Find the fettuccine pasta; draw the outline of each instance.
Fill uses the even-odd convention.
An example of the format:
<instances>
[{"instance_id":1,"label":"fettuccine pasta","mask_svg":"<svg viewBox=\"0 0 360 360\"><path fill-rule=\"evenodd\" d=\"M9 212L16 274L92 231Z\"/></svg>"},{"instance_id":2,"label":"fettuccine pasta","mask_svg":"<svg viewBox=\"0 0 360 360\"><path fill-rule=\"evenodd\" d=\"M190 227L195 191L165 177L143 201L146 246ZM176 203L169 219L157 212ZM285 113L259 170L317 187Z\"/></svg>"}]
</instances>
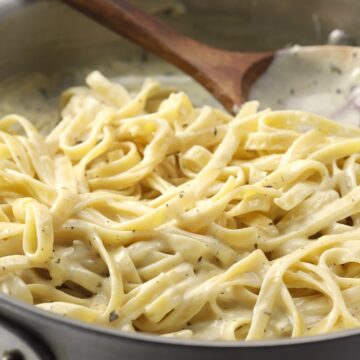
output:
<instances>
[{"instance_id":1,"label":"fettuccine pasta","mask_svg":"<svg viewBox=\"0 0 360 360\"><path fill-rule=\"evenodd\" d=\"M258 102L245 103L235 117L209 106L195 109L185 93L171 93L152 80L147 80L138 94L130 94L121 85L110 82L97 71L87 77L87 87L69 89L62 97L61 122L44 138L31 122L15 114L0 119L0 291L42 309L83 321L125 331L151 333L166 336L198 339L247 340L293 337L325 333L360 326L360 130L339 124L314 114L297 111L258 111Z\"/></svg>"}]
</instances>

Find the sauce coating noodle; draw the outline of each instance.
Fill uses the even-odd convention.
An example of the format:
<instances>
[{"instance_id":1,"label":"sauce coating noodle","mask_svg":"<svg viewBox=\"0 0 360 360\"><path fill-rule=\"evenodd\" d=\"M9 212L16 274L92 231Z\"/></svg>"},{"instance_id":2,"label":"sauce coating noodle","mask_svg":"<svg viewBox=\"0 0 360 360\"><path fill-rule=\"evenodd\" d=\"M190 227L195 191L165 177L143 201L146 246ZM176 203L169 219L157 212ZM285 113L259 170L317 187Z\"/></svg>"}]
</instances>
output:
<instances>
[{"instance_id":1,"label":"sauce coating noodle","mask_svg":"<svg viewBox=\"0 0 360 360\"><path fill-rule=\"evenodd\" d=\"M140 331L166 336L201 339L238 340L291 337L325 333L360 326L360 187L360 130L339 124L317 115L300 111L258 111L258 102L246 102L235 117L209 106L196 109L184 93L170 93L148 79L137 96L131 96L121 85L112 83L96 71L87 77L87 87L69 89L62 97L61 122L44 138L28 120L16 115L8 115L0 120L0 291L45 310L84 321L127 331Z\"/></svg>"}]
</instances>

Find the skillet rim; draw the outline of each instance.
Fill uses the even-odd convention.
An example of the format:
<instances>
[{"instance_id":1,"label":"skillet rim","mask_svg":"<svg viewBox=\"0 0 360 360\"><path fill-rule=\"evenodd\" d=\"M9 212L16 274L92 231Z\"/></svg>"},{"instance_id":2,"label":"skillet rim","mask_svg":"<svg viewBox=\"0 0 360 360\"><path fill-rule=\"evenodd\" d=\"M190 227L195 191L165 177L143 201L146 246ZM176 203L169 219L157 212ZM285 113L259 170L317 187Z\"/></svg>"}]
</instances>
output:
<instances>
[{"instance_id":1,"label":"skillet rim","mask_svg":"<svg viewBox=\"0 0 360 360\"><path fill-rule=\"evenodd\" d=\"M182 347L211 348L269 348L302 345L338 340L356 336L360 336L360 328L341 330L326 334L293 338L270 340L232 341L208 340L190 340L174 338L169 338L151 334L126 332L87 323L59 315L40 309L33 305L27 304L0 293L0 315L5 315L9 312L14 314L19 312L28 317L36 317L43 321L49 321L56 326L60 325L75 330L84 331L93 335L104 336L115 339L121 338L125 340L136 342L148 343L154 345L168 345ZM17 321L18 325L21 325L21 321Z\"/></svg>"}]
</instances>

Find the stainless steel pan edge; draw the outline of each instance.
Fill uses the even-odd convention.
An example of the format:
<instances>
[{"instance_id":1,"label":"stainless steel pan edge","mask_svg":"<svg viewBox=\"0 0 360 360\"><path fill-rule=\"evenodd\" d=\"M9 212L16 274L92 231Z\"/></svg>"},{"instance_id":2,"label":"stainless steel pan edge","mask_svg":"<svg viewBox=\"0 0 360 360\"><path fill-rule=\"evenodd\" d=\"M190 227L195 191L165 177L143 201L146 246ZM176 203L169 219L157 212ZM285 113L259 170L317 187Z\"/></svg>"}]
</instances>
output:
<instances>
[{"instance_id":1,"label":"stainless steel pan edge","mask_svg":"<svg viewBox=\"0 0 360 360\"><path fill-rule=\"evenodd\" d=\"M173 339L144 334L132 334L87 324L74 320L49 313L26 304L21 303L6 296L0 294L0 316L15 325L21 326L30 334L37 337L45 348L50 348L56 359L62 360L69 359L104 360L125 359L138 360L147 358L161 360L169 359L176 360L184 359L191 360L217 360L224 357L228 360L233 360L241 358L248 360L272 359L281 360L309 360L316 359L339 360L354 359L354 355L358 353L360 346L360 329L343 331L326 335L293 339L245 342L200 341Z\"/></svg>"},{"instance_id":2,"label":"stainless steel pan edge","mask_svg":"<svg viewBox=\"0 0 360 360\"><path fill-rule=\"evenodd\" d=\"M8 16L12 15L19 11L19 10L24 4L25 3L21 0L0 0L0 10L1 8L0 15L0 21Z\"/></svg>"}]
</instances>

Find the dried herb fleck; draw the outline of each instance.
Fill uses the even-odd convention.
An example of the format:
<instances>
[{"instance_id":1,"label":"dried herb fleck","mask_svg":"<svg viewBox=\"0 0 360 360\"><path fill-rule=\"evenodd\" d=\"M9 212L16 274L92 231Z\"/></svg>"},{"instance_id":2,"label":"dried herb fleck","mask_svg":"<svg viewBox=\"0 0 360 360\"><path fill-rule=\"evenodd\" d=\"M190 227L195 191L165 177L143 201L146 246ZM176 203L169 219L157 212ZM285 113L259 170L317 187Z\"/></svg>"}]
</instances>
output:
<instances>
[{"instance_id":1,"label":"dried herb fleck","mask_svg":"<svg viewBox=\"0 0 360 360\"><path fill-rule=\"evenodd\" d=\"M109 315L109 322L112 322L118 319L119 317L117 313L114 311L116 310L112 311Z\"/></svg>"},{"instance_id":2,"label":"dried herb fleck","mask_svg":"<svg viewBox=\"0 0 360 360\"><path fill-rule=\"evenodd\" d=\"M342 70L337 66L333 64L330 64L330 68L331 72L336 74L340 75L342 74Z\"/></svg>"},{"instance_id":3,"label":"dried herb fleck","mask_svg":"<svg viewBox=\"0 0 360 360\"><path fill-rule=\"evenodd\" d=\"M44 88L40 88L38 89L41 94L45 97L49 96L48 95L48 93L46 89Z\"/></svg>"}]
</instances>

